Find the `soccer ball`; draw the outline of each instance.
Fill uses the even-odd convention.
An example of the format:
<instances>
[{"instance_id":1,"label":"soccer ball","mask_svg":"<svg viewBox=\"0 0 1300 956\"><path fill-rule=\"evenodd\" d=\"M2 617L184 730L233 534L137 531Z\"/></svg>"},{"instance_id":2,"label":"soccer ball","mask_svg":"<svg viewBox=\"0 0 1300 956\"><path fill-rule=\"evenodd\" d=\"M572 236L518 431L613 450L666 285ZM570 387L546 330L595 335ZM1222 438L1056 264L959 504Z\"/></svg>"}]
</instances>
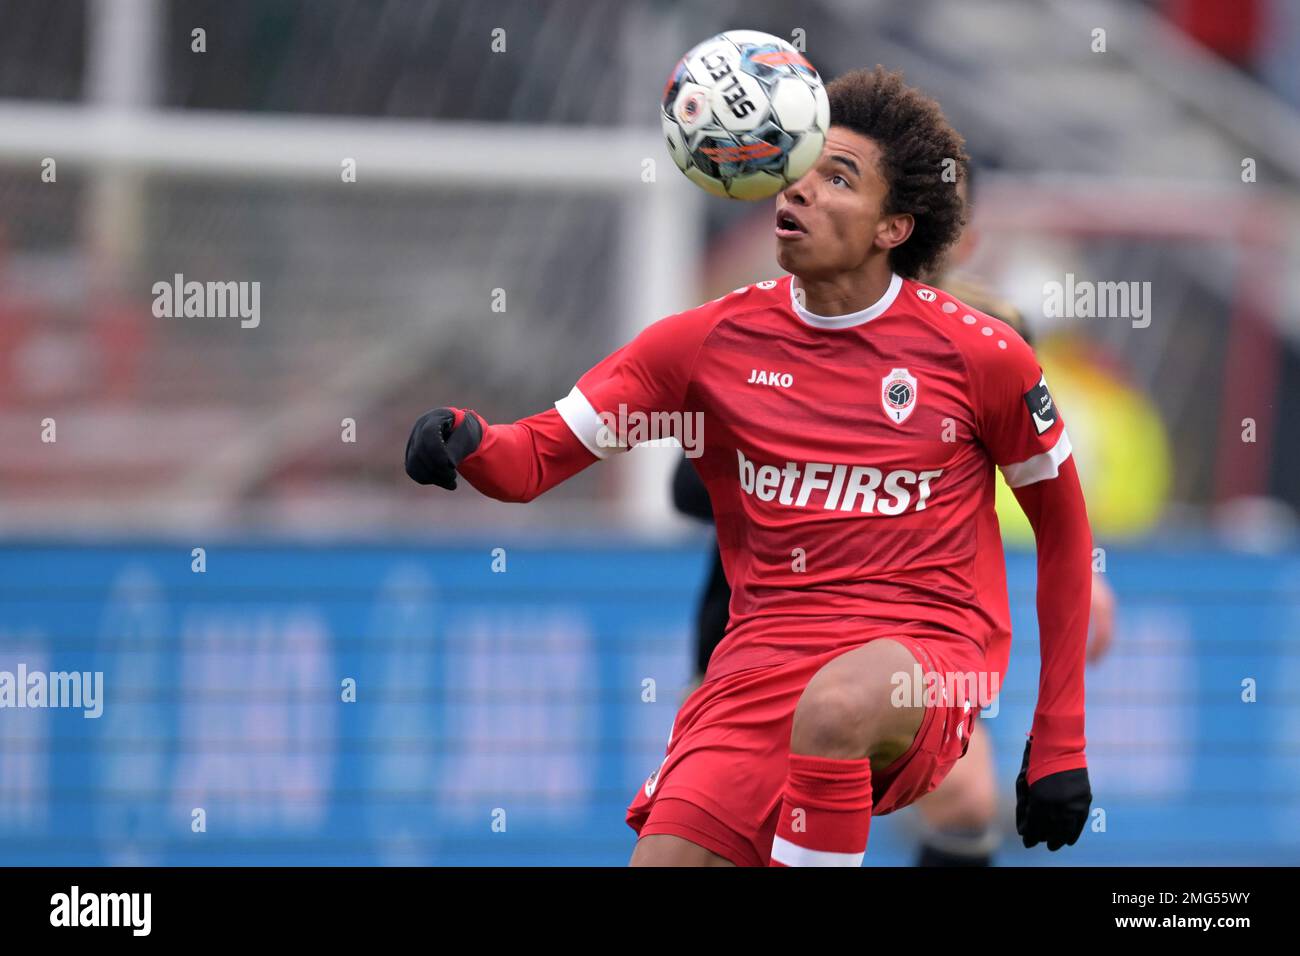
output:
<instances>
[{"instance_id":1,"label":"soccer ball","mask_svg":"<svg viewBox=\"0 0 1300 956\"><path fill-rule=\"evenodd\" d=\"M743 30L720 33L690 50L677 64L665 85L662 102L662 124L670 154L678 167L692 181L714 195L754 201L772 196L805 174L821 155L829 122L829 101L819 74L797 49L782 39L762 32Z\"/></svg>"}]
</instances>

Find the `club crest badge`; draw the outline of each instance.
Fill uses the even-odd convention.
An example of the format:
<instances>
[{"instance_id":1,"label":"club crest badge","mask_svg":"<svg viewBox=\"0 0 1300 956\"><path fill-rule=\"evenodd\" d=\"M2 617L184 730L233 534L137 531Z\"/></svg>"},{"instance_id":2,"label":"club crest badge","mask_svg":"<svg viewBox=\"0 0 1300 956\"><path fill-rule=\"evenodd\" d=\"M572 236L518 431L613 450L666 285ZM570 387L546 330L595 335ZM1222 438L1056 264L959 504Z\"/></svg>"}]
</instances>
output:
<instances>
[{"instance_id":1,"label":"club crest badge","mask_svg":"<svg viewBox=\"0 0 1300 956\"><path fill-rule=\"evenodd\" d=\"M881 396L882 406L887 416L896 424L902 424L910 417L916 406L918 393L917 380L904 368L896 368L883 378Z\"/></svg>"}]
</instances>

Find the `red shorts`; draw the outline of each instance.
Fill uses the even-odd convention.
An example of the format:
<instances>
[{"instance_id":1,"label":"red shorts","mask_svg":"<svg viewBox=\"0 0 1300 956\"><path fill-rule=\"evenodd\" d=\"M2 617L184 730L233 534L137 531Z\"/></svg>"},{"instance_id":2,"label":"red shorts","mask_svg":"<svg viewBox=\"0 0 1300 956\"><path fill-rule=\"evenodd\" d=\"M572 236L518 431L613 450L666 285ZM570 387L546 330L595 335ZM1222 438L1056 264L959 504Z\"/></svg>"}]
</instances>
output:
<instances>
[{"instance_id":1,"label":"red shorts","mask_svg":"<svg viewBox=\"0 0 1300 956\"><path fill-rule=\"evenodd\" d=\"M665 758L645 782L628 808L626 820L639 836L670 834L682 837L741 866L767 866L787 777L790 739L795 708L810 679L832 658L863 645L855 645L785 663L744 670L707 681L686 699L676 717ZM908 750L881 772L872 773L873 816L901 809L937 787L966 749L979 707L966 701L941 700L937 706L926 706L921 726ZM977 672L984 663L970 654L959 654L942 642L892 634L884 635L909 647L923 671L942 674Z\"/></svg>"}]
</instances>

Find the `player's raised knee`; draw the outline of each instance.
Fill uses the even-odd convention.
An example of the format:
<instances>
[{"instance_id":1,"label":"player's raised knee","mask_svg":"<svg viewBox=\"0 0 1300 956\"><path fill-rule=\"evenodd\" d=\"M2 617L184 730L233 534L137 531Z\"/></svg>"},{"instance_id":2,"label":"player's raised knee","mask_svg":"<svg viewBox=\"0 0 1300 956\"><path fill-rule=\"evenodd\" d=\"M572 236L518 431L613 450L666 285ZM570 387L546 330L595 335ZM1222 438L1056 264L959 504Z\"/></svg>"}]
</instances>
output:
<instances>
[{"instance_id":1,"label":"player's raised knee","mask_svg":"<svg viewBox=\"0 0 1300 956\"><path fill-rule=\"evenodd\" d=\"M805 690L796 708L792 733L792 749L796 752L849 759L867 756L871 745L871 704L862 690L840 680L818 681L815 677Z\"/></svg>"},{"instance_id":2,"label":"player's raised knee","mask_svg":"<svg viewBox=\"0 0 1300 956\"><path fill-rule=\"evenodd\" d=\"M801 697L795 713L791 745L795 752L847 759L883 756L891 759L907 749L919 725L919 718L907 709L894 707L891 694L894 673L911 665L911 653L899 643L882 641L873 643L834 658L815 675Z\"/></svg>"}]
</instances>

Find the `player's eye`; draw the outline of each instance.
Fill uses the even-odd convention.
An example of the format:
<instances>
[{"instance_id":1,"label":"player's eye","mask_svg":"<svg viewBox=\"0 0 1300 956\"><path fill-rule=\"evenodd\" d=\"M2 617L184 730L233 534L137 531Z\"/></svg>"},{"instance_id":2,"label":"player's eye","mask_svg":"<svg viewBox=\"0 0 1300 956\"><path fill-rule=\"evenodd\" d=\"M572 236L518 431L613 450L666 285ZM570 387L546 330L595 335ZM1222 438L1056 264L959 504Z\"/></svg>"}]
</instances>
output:
<instances>
[{"instance_id":1,"label":"player's eye","mask_svg":"<svg viewBox=\"0 0 1300 956\"><path fill-rule=\"evenodd\" d=\"M849 185L848 180L842 175L837 174L831 177L832 184L837 180L844 185L847 186Z\"/></svg>"}]
</instances>

